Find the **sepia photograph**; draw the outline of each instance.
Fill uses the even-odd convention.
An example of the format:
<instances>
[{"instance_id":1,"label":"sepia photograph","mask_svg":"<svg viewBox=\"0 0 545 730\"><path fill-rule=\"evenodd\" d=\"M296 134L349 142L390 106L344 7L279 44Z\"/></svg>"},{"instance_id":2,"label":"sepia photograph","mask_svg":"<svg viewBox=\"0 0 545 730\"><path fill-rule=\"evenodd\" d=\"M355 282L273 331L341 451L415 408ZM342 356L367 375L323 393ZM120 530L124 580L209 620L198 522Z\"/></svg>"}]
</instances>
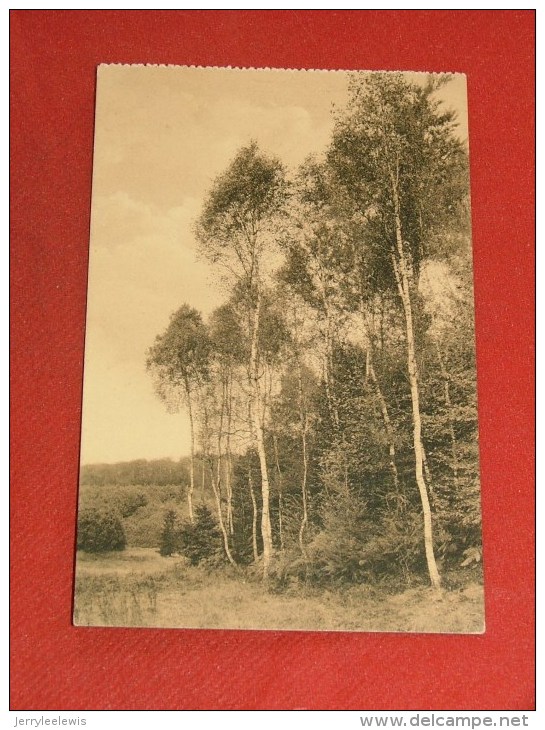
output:
<instances>
[{"instance_id":1,"label":"sepia photograph","mask_svg":"<svg viewBox=\"0 0 545 730\"><path fill-rule=\"evenodd\" d=\"M97 70L96 106L73 621L78 626L479 634L485 631L480 492L466 76L440 72L322 71L127 65L100 65Z\"/></svg>"}]
</instances>

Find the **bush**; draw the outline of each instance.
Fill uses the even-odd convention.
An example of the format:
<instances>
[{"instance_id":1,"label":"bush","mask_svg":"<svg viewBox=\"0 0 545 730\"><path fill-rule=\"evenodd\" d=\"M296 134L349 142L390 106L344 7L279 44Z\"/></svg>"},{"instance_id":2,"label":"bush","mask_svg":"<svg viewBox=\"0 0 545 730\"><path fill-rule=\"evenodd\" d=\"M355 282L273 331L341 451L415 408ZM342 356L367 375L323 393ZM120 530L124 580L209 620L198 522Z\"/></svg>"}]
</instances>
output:
<instances>
[{"instance_id":1,"label":"bush","mask_svg":"<svg viewBox=\"0 0 545 730\"><path fill-rule=\"evenodd\" d=\"M160 554L165 557L173 554L179 552L180 540L180 536L177 523L177 516L175 510L168 510L165 515L161 537L160 548Z\"/></svg>"},{"instance_id":2,"label":"bush","mask_svg":"<svg viewBox=\"0 0 545 730\"><path fill-rule=\"evenodd\" d=\"M184 514L185 505L181 505L177 502L163 500L163 494L150 496L147 505L141 507L132 515L123 520L127 541L127 545L131 547L143 547L158 548L161 543L161 538L164 526L165 513L169 510L174 510L180 519Z\"/></svg>"},{"instance_id":3,"label":"bush","mask_svg":"<svg viewBox=\"0 0 545 730\"><path fill-rule=\"evenodd\" d=\"M338 494L335 498L325 502L322 508L323 527L308 546L307 550L310 561L308 576L314 582L335 582L344 583L361 582L368 579L368 569L362 560L362 549L372 534L373 527L365 505L348 495Z\"/></svg>"},{"instance_id":4,"label":"bush","mask_svg":"<svg viewBox=\"0 0 545 730\"><path fill-rule=\"evenodd\" d=\"M123 550L126 545L126 540L122 522L117 513L93 508L88 508L81 511L78 519L77 548L88 552L97 553Z\"/></svg>"},{"instance_id":5,"label":"bush","mask_svg":"<svg viewBox=\"0 0 545 730\"><path fill-rule=\"evenodd\" d=\"M370 512L365 504L353 496L337 494L334 499L325 502L322 509L323 527L307 547L309 561L294 561L288 572L316 583L374 583L385 580L406 583L411 576L426 575L421 513L401 502L395 510L390 509L379 512ZM439 536L436 531L436 545Z\"/></svg>"},{"instance_id":6,"label":"bush","mask_svg":"<svg viewBox=\"0 0 545 730\"><path fill-rule=\"evenodd\" d=\"M140 490L136 490L130 487L121 488L113 494L113 503L123 518L129 517L136 513L139 508L147 506L148 499L144 493Z\"/></svg>"},{"instance_id":7,"label":"bush","mask_svg":"<svg viewBox=\"0 0 545 730\"><path fill-rule=\"evenodd\" d=\"M195 523L185 522L180 530L180 552L187 557L192 565L196 565L203 561L212 559L221 552L221 535L215 520L209 508L204 505L198 505L195 510Z\"/></svg>"}]
</instances>

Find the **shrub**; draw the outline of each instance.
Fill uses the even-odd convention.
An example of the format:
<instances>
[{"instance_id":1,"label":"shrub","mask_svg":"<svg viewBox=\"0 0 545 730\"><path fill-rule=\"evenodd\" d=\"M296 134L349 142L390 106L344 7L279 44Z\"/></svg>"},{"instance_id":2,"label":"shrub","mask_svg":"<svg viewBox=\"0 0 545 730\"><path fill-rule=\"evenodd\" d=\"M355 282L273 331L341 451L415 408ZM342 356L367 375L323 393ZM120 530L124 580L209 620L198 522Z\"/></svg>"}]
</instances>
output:
<instances>
[{"instance_id":1,"label":"shrub","mask_svg":"<svg viewBox=\"0 0 545 730\"><path fill-rule=\"evenodd\" d=\"M123 550L127 544L121 519L116 512L102 510L94 508L88 508L81 511L78 519L77 548L88 552L97 553Z\"/></svg>"},{"instance_id":2,"label":"shrub","mask_svg":"<svg viewBox=\"0 0 545 730\"><path fill-rule=\"evenodd\" d=\"M161 532L160 553L163 556L170 556L176 552L179 552L180 540L180 536L177 521L177 516L175 510L168 510L165 514L162 533Z\"/></svg>"},{"instance_id":3,"label":"shrub","mask_svg":"<svg viewBox=\"0 0 545 730\"><path fill-rule=\"evenodd\" d=\"M135 490L130 487L126 487L120 489L114 493L113 501L117 509L123 518L129 517L136 513L138 509L147 505L148 499L142 490Z\"/></svg>"},{"instance_id":4,"label":"shrub","mask_svg":"<svg viewBox=\"0 0 545 730\"><path fill-rule=\"evenodd\" d=\"M373 583L384 580L405 583L412 577L426 574L421 514L401 501L397 509L371 512L365 503L351 495L338 495L324 503L322 510L322 528L307 547L309 562L300 559L291 564L288 572L316 583Z\"/></svg>"},{"instance_id":5,"label":"shrub","mask_svg":"<svg viewBox=\"0 0 545 730\"><path fill-rule=\"evenodd\" d=\"M155 495L149 497L148 504L139 508L134 514L126 518L123 522L127 539L127 545L133 547L140 547L159 548L164 525L165 513L169 510L175 511L180 520L184 513L184 506L174 501L164 501Z\"/></svg>"},{"instance_id":6,"label":"shrub","mask_svg":"<svg viewBox=\"0 0 545 730\"><path fill-rule=\"evenodd\" d=\"M221 552L221 535L215 520L209 508L204 505L198 505L195 510L195 523L185 522L180 530L180 552L187 557L192 565L196 565L205 560L209 560Z\"/></svg>"},{"instance_id":7,"label":"shrub","mask_svg":"<svg viewBox=\"0 0 545 730\"><path fill-rule=\"evenodd\" d=\"M307 550L311 564L307 575L315 582L360 582L367 578L368 570L361 558L362 548L370 537L373 527L365 506L349 495L337 494L335 498L325 502L322 508L323 527L308 546Z\"/></svg>"}]
</instances>

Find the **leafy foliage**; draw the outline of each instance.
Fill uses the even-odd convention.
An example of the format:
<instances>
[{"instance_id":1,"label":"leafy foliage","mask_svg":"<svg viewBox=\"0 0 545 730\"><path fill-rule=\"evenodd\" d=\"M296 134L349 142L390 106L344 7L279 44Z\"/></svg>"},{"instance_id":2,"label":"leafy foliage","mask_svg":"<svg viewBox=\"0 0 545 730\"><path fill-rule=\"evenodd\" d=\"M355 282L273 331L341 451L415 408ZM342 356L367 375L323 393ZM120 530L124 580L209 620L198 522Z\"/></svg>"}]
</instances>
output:
<instances>
[{"instance_id":1,"label":"leafy foliage","mask_svg":"<svg viewBox=\"0 0 545 730\"><path fill-rule=\"evenodd\" d=\"M262 246L264 242L256 240L257 233L265 234L270 233L277 217L281 212L287 197L287 189L283 167L279 161L260 152L256 143L252 143L241 149L225 172L216 180L196 226L196 235L204 253L214 263L225 257L232 258L241 266L245 277L251 279L255 272L254 267L257 262L256 249Z\"/></svg>"},{"instance_id":2,"label":"leafy foliage","mask_svg":"<svg viewBox=\"0 0 545 730\"><path fill-rule=\"evenodd\" d=\"M184 304L171 317L169 325L163 334L157 337L147 356L147 367L154 377L157 394L166 404L169 409L176 412L181 392L187 399L190 393L201 380L206 378L210 348L208 332L198 311Z\"/></svg>"},{"instance_id":3,"label":"leafy foliage","mask_svg":"<svg viewBox=\"0 0 545 730\"><path fill-rule=\"evenodd\" d=\"M187 558L193 566L217 556L221 556L222 551L221 540L221 535L216 522L210 509L205 505L197 505L195 512L195 523L186 522L183 524L180 533L180 552Z\"/></svg>"},{"instance_id":4,"label":"leafy foliage","mask_svg":"<svg viewBox=\"0 0 545 730\"><path fill-rule=\"evenodd\" d=\"M78 549L94 553L123 550L127 546L121 518L113 511L109 511L89 508L80 510L78 518L77 545Z\"/></svg>"},{"instance_id":5,"label":"leafy foliage","mask_svg":"<svg viewBox=\"0 0 545 730\"><path fill-rule=\"evenodd\" d=\"M163 556L170 556L179 551L180 542L179 529L177 523L177 516L175 510L168 510L165 514L162 533L161 532L160 553Z\"/></svg>"},{"instance_id":6,"label":"leafy foliage","mask_svg":"<svg viewBox=\"0 0 545 730\"><path fill-rule=\"evenodd\" d=\"M147 520L164 555L179 549L194 566L232 552L239 564L259 566L272 549L277 555L276 573L319 584L420 580L432 573L424 544L423 519L433 522L432 548L441 565L470 570L481 551L476 396L466 144L457 136L455 115L442 107L437 93L448 77L431 77L423 83L397 73L353 74L346 108L336 112L333 135L324 159L310 158L289 178L280 161L260 151L255 141L242 148L213 185L195 227L200 252L230 281L229 297L207 320L187 304L173 314L170 324L148 353L148 367L154 376L158 395L174 410L183 398L193 408L200 442L203 504L196 509L195 523L184 522L178 535L175 518L179 495L158 508L132 499L120 508L128 523Z\"/></svg>"}]
</instances>

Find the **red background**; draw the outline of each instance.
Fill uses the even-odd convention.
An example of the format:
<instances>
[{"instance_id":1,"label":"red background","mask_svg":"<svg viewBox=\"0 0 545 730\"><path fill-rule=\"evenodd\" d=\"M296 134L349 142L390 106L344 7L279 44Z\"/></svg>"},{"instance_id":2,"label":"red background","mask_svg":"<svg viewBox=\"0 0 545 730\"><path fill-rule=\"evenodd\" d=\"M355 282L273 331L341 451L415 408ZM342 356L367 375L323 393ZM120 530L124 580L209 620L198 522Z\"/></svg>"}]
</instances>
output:
<instances>
[{"instance_id":1,"label":"red background","mask_svg":"<svg viewBox=\"0 0 545 730\"><path fill-rule=\"evenodd\" d=\"M11 535L12 709L531 709L534 705L534 131L534 12L528 11L11 11L12 124L11 129L12 462ZM481 636L298 633L78 628L71 626L71 614L93 137L95 69L100 62L461 71L468 74L486 595L487 632Z\"/></svg>"}]
</instances>

